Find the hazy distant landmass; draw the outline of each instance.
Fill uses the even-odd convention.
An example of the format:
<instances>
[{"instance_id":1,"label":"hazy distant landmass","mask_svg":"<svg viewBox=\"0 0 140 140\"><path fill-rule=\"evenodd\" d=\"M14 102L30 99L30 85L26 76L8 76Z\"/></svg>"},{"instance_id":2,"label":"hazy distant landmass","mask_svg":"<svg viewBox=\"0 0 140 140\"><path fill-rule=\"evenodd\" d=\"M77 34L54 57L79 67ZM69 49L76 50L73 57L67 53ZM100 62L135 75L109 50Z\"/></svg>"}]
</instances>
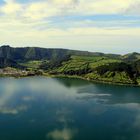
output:
<instances>
[{"instance_id":1,"label":"hazy distant landmass","mask_svg":"<svg viewBox=\"0 0 140 140\"><path fill-rule=\"evenodd\" d=\"M123 84L138 85L140 85L140 54L136 52L124 55L110 54L99 53L93 52L84 51L80 51L64 49L37 48L37 47L14 48L11 47L7 45L0 47L0 69L1 67L0 75L2 76L6 75L15 76L42 75L65 76L70 76L77 77L90 80L103 82Z\"/></svg>"}]
</instances>

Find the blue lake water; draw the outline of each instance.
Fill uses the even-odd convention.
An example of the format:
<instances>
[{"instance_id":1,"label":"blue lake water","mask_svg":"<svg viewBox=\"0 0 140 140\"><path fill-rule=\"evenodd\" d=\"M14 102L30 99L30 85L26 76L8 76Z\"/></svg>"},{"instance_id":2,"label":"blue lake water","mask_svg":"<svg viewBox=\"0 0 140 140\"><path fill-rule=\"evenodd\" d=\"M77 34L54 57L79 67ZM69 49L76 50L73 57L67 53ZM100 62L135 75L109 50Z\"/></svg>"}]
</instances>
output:
<instances>
[{"instance_id":1,"label":"blue lake water","mask_svg":"<svg viewBox=\"0 0 140 140\"><path fill-rule=\"evenodd\" d=\"M90 82L78 79L35 77L31 77L29 78L23 78L19 79L9 78L1 78L0 81L0 140L140 140L140 87L119 86L104 84L97 84Z\"/></svg>"}]
</instances>

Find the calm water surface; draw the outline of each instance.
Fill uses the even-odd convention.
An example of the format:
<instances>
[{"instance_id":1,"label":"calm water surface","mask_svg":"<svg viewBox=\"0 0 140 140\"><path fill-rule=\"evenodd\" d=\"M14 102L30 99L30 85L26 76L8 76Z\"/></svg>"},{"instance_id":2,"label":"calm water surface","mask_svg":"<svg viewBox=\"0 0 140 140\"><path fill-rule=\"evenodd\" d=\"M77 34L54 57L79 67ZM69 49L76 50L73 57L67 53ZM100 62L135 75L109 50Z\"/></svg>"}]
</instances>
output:
<instances>
[{"instance_id":1,"label":"calm water surface","mask_svg":"<svg viewBox=\"0 0 140 140\"><path fill-rule=\"evenodd\" d=\"M138 87L117 86L104 84L95 84L87 81L76 79L56 78L34 77L29 78L16 79L12 78L1 78L0 81L0 140L140 140L140 88Z\"/></svg>"}]
</instances>

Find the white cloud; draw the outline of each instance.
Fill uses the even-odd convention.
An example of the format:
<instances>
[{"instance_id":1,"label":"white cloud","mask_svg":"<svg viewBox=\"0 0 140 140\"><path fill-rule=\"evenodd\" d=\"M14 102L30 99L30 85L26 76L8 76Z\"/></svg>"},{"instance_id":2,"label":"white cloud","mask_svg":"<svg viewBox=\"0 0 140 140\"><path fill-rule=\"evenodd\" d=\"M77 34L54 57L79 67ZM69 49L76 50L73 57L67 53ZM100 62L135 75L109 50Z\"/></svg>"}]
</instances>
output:
<instances>
[{"instance_id":1,"label":"white cloud","mask_svg":"<svg viewBox=\"0 0 140 140\"><path fill-rule=\"evenodd\" d=\"M123 36L123 38L128 37L126 41L123 45L128 45L127 40L132 40L132 36L136 38L140 37L140 28L130 27L116 28L116 25L120 23L120 21L117 21L114 28L104 27L97 28L97 26L94 26L94 20L91 21L86 19L81 20L77 22L73 20L64 22L67 27L63 27L64 24L58 25L57 19L63 18L63 16L72 17L70 16L75 16L79 17L84 15L84 16L100 14L134 14L139 13L139 6L140 0L47 0L33 1L29 3L20 3L14 0L5 0L5 4L0 6L0 33L1 31L0 39L1 37L0 44L10 44L16 46L22 46L29 45L33 46L58 47L66 47L75 48L76 45L79 50L83 45L88 46L100 46L102 41L104 45L109 40L108 44L112 45L114 42L114 38L117 36ZM119 45L116 39L116 46L120 45L122 41L124 42L121 37ZM140 45L140 42L136 41L132 42L137 42L137 46ZM110 24L108 20L105 25ZM60 20L62 24L63 21Z\"/></svg>"},{"instance_id":2,"label":"white cloud","mask_svg":"<svg viewBox=\"0 0 140 140\"><path fill-rule=\"evenodd\" d=\"M140 2L139 0L129 0L125 1L119 0L78 0L50 0L46 1L42 0L42 1L25 4L18 3L13 0L6 0L6 4L5 5L1 7L1 12L3 12L5 14L15 14L15 13L22 17L25 17L23 16L33 19L41 19L46 17L55 16L59 15L57 16L68 14L76 14L80 15L95 14L113 14L124 13L124 11L128 11L128 9L134 8L134 5L138 5Z\"/></svg>"},{"instance_id":3,"label":"white cloud","mask_svg":"<svg viewBox=\"0 0 140 140\"><path fill-rule=\"evenodd\" d=\"M44 1L44 0L36 2L26 3L19 3L14 0L5 0L5 4L1 6L0 11L2 14L3 12L3 17L9 18L9 19L17 17L16 21L17 20L24 20L42 20L47 18L50 17L58 16L58 17L66 15L86 15L105 14L115 14L128 13L132 11L136 11L133 13L136 13L137 12L139 8L138 4L140 4L140 0L129 0L125 1L119 0L52 0Z\"/></svg>"},{"instance_id":4,"label":"white cloud","mask_svg":"<svg viewBox=\"0 0 140 140\"><path fill-rule=\"evenodd\" d=\"M74 4L78 2L78 0L52 0L48 1L54 4L61 5L65 5Z\"/></svg>"},{"instance_id":5,"label":"white cloud","mask_svg":"<svg viewBox=\"0 0 140 140\"><path fill-rule=\"evenodd\" d=\"M20 13L22 9L22 5L14 2L15 1L9 0L10 1L7 0L5 5L1 7L1 10L0 11L6 15L13 14L11 15L15 14L13 15L18 14L19 11Z\"/></svg>"},{"instance_id":6,"label":"white cloud","mask_svg":"<svg viewBox=\"0 0 140 140\"><path fill-rule=\"evenodd\" d=\"M138 15L140 15L140 1L136 3L134 3L127 8L124 12L124 14Z\"/></svg>"},{"instance_id":7,"label":"white cloud","mask_svg":"<svg viewBox=\"0 0 140 140\"><path fill-rule=\"evenodd\" d=\"M87 50L85 49L92 51L103 51L103 48L106 48L106 52L111 49L109 48L111 47L118 48L118 50L119 51L120 50L124 48L124 53L126 53L126 48L128 47L132 47L131 51L134 47L139 47L140 43L139 40L140 32L140 28L134 28L114 29L94 28L87 27L83 28L73 28L65 29L53 28L42 30L37 30L33 28L30 27L32 26L25 26L21 24L18 25L20 26L16 26L8 27L8 23L7 25L0 29L0 32L3 32L0 43L3 44L5 43L10 44L14 46L31 46L50 47L69 48L74 49ZM10 29L6 31L3 30L6 28ZM120 49L119 48L120 46L122 48Z\"/></svg>"},{"instance_id":8,"label":"white cloud","mask_svg":"<svg viewBox=\"0 0 140 140\"><path fill-rule=\"evenodd\" d=\"M44 18L56 15L59 11L60 10L50 5L49 3L45 2L35 2L37 3L32 3L26 7L24 14L22 16L26 18L38 20L40 20Z\"/></svg>"}]
</instances>

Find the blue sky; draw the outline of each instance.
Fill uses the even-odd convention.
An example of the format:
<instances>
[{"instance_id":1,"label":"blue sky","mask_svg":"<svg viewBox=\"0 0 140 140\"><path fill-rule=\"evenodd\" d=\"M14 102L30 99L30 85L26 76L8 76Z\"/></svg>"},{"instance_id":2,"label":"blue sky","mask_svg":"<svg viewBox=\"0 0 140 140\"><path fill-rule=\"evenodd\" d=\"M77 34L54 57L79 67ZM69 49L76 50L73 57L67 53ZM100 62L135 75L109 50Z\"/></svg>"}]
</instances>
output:
<instances>
[{"instance_id":1,"label":"blue sky","mask_svg":"<svg viewBox=\"0 0 140 140\"><path fill-rule=\"evenodd\" d=\"M140 0L0 0L0 45L7 44L17 47L32 46L46 47L53 48L63 48L83 50L94 51L98 51L108 53L121 53L136 52L140 52Z\"/></svg>"}]
</instances>

